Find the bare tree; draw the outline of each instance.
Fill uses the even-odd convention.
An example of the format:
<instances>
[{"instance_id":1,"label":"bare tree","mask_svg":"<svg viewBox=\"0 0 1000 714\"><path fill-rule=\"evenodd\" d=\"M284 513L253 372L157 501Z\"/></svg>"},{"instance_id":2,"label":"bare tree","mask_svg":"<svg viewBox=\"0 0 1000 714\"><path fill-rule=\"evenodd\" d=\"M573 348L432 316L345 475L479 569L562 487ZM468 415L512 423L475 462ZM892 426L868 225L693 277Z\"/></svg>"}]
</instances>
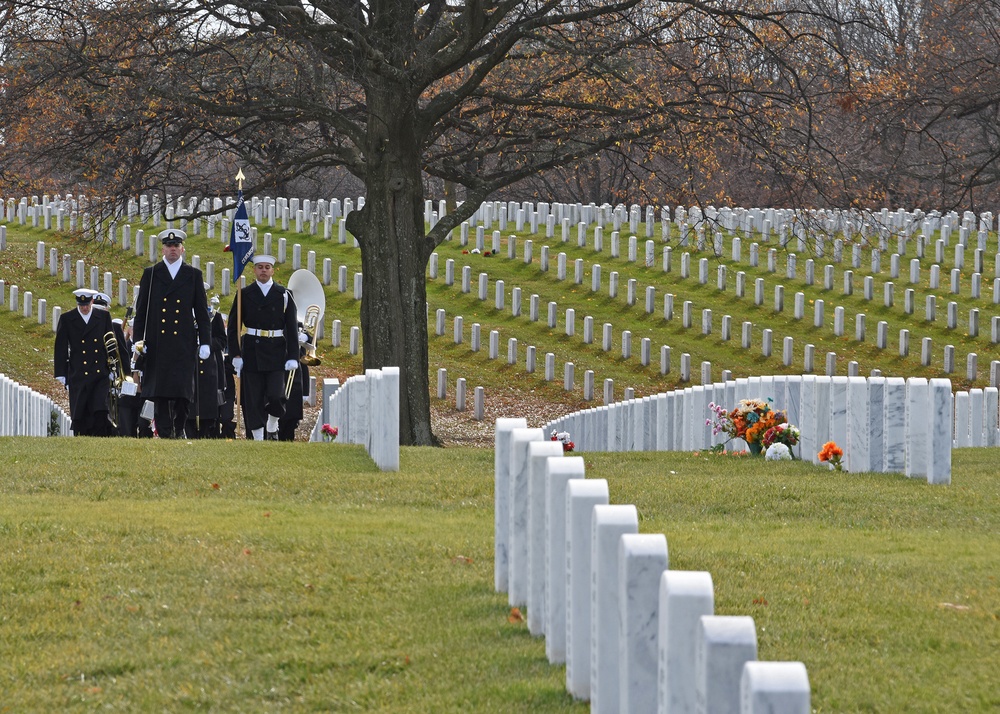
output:
<instances>
[{"instance_id":1,"label":"bare tree","mask_svg":"<svg viewBox=\"0 0 1000 714\"><path fill-rule=\"evenodd\" d=\"M363 181L367 203L346 220L361 249L364 289L361 311L365 368L398 365L402 376L400 440L405 444L434 444L430 426L425 271L432 250L487 198L538 175L575 182L594 199L605 190L623 199L643 183L651 196L664 179L692 194L719 185L719 148L740 145L751 162L767 156L777 175L788 169L792 185L821 179L801 157L823 145L815 131L814 100L849 72L847 58L835 45L840 18L824 9L722 2L631 0L329 0L277 3L266 0L125 0L111 4L79 0L72 4L21 5L17 28L8 28L4 70L12 97L59 109L40 120L9 101L0 112L0 127L18 140L7 146L32 147L36 175L84 181L106 195L125 196L151 188L213 194L226 167L248 166L249 194L339 167ZM464 202L428 231L423 221L427 178L463 189ZM615 173L602 176L590 157L614 160ZM786 148L801 138L803 146L783 157L770 143Z\"/></svg>"}]
</instances>

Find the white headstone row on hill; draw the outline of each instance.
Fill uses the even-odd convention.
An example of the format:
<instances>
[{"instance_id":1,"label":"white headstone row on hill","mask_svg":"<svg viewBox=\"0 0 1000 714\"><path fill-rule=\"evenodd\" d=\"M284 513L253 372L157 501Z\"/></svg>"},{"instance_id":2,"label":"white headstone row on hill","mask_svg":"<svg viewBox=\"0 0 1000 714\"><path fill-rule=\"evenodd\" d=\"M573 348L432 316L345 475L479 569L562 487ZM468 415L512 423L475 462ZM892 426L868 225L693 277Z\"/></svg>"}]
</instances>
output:
<instances>
[{"instance_id":1,"label":"white headstone row on hill","mask_svg":"<svg viewBox=\"0 0 1000 714\"><path fill-rule=\"evenodd\" d=\"M709 403L718 404L731 411L741 399L771 399L773 408L786 411L789 422L801 428L802 440L793 450L796 456L818 463L818 450L826 441L835 441L845 449L844 467L851 472L901 472L936 483L951 483L951 450L953 445L970 445L973 427L977 430L976 443L998 442L996 388L990 388L974 398L953 399L950 380L916 378L793 376L777 375L720 382L619 402L573 413L547 423L543 429L570 432L578 451L702 450L723 443L724 434L711 434ZM952 429L957 424L963 436L953 441ZM742 451L741 442L732 446Z\"/></svg>"},{"instance_id":2,"label":"white headstone row on hill","mask_svg":"<svg viewBox=\"0 0 1000 714\"><path fill-rule=\"evenodd\" d=\"M984 251L978 248L974 254L974 271L970 278L970 295L975 299L982 298L982 284L985 259ZM854 269L861 269L861 245L855 245L852 249L851 269L844 271L844 295L854 294ZM957 245L955 266L950 271L950 289L953 294L960 294L961 270L964 266L964 245ZM1000 303L1000 253L996 253L994 260L993 303ZM797 254L791 253L786 256L786 279L797 279ZM912 258L909 265L909 283L915 285L920 283L920 258ZM823 270L823 285L825 290L834 290L834 265L824 265ZM647 267L653 267L655 252L655 241L645 240L644 261ZM874 276L862 276L864 288L864 300L871 301L874 297ZM900 254L892 254L890 258L889 278L900 279ZM811 257L805 261L805 283L813 286L815 278L815 261ZM937 290L940 286L940 265L935 264L930 267L929 288ZM733 236L731 254L734 263L740 264L742 255L741 237ZM871 273L881 274L881 250L872 249L871 254ZM717 271L717 289L725 290L728 267L722 264ZM686 252L681 255L681 278L689 277L691 255ZM707 284L708 258L700 258L699 263L699 283ZM637 237L629 236L628 262L637 261ZM749 252L749 266L758 267L759 244L752 242ZM594 251L600 253L603 249L602 226L594 228ZM777 272L777 251L771 247L767 254L769 272ZM540 272L548 271L548 246L543 246L539 263ZM843 241L834 241L833 260L837 263L842 261ZM663 271L671 271L671 247L666 246L663 253ZM716 258L722 255L722 235L716 232L713 249ZM611 258L620 258L617 233L612 233ZM516 258L516 237L508 237L508 259ZM559 253L558 262L561 267L559 279L565 279L566 253ZM533 261L529 239L523 257L525 264ZM600 282L599 267L595 265L593 290L597 291ZM900 250L905 253L906 239L900 238ZM817 256L824 255L824 250L817 249ZM431 278L437 278L432 264ZM943 262L943 255L937 255L938 263ZM495 234L495 243L499 241L499 230ZM884 287L893 286L888 281Z\"/></svg>"},{"instance_id":3,"label":"white headstone row on hill","mask_svg":"<svg viewBox=\"0 0 1000 714\"><path fill-rule=\"evenodd\" d=\"M849 241L856 235L877 242L879 252L889 251L889 237L895 235L897 254L906 255L908 242L917 232L918 253L930 240L927 236L941 231L935 246L949 247L953 233L960 248L970 247L974 236L977 250L987 250L988 232L994 228L993 213L965 214L898 210L877 213L838 209L791 209L697 206L665 207L600 204L491 201L479 205L470 220L462 224L462 234L467 237L470 222L480 229L507 230L508 218L519 232L528 226L533 234L544 228L546 237L553 237L558 223L563 241L568 241L571 226L592 226L654 237L657 216L661 225L660 240L670 240L675 225L682 245L695 238L704 246L708 229L712 231L712 249L719 254L719 229L742 234L744 239L755 233L767 244L775 234L783 248L792 245L801 252L811 247L821 255L824 244L839 232ZM306 221L312 234L316 232L319 221L324 223L324 238L328 238L333 221L340 225L356 205L353 199L307 200L266 196L247 199L251 222L274 227L279 221L284 231L293 220L296 232L303 232ZM233 196L208 198L143 195L128 201L122 212L122 220L151 220L159 227L161 213L170 224L179 221L186 230L197 230L200 219L191 217L197 212L217 211L217 215L206 216L210 231L217 221L231 221L236 202ZM50 227L52 218L87 216L87 197L67 195L0 200L0 220ZM429 200L425 202L424 221L432 226L445 214L446 202ZM364 206L364 196L356 200L357 208ZM954 251L960 264L962 251Z\"/></svg>"},{"instance_id":4,"label":"white headstone row on hill","mask_svg":"<svg viewBox=\"0 0 1000 714\"><path fill-rule=\"evenodd\" d=\"M779 356L784 366L791 366L795 359L796 349L794 338L774 334L770 328L762 328L760 336L760 355L766 358ZM835 306L832 330L835 337L847 335L847 313L844 307ZM952 374L958 369L954 345L946 345L942 351L942 367L945 374ZM854 316L854 341L861 342L868 341L867 315L859 313ZM815 373L815 345L810 343L802 347L803 373ZM694 328L694 301L684 300L681 307L681 324L686 329ZM880 350L888 348L888 323L883 320L876 325L874 344ZM826 325L825 300L817 299L813 307L813 325L820 328ZM713 335L716 329L711 310L701 309L701 330L703 335ZM516 286L511 288L511 313L515 318L522 315L522 289ZM503 310L506 305L506 287L502 279L495 282L494 303L496 309ZM723 314L718 332L720 339L727 341L732 339L733 317ZM746 321L742 323L741 347L748 350L753 347L753 322ZM797 292L794 296L793 319L805 319L805 293ZM979 336L980 313L978 309L971 309L968 316L968 334L973 337ZM920 357L922 366L931 366L933 354L931 338L923 338ZM647 315L655 311L656 288L648 285L644 292L644 308ZM777 284L774 288L774 311L779 313L785 310L785 286ZM631 306L638 302L639 286L636 280L630 279L627 285L626 303ZM958 303L948 302L948 328L953 330L959 327ZM756 278L754 286L755 305L765 305L765 283L763 278ZM899 353L901 357L909 357L910 331L906 330L899 333ZM976 380L977 353L968 353L965 358L967 377ZM675 295L669 293L664 296L663 318L673 320ZM529 300L528 318L533 322L539 319L539 296L533 293ZM575 309L567 308L565 328L567 336L575 335ZM486 300L490 277L487 273L479 273L479 299ZM601 266L595 263L592 267L592 291L601 290ZM927 321L934 322L936 315L936 296L927 296ZM631 358L630 332L622 332L622 358ZM548 327L557 327L557 304L551 301L548 305ZM836 358L834 353L829 353L825 363L825 374L832 377L836 372ZM991 320L991 339L993 344L1000 342L1000 317ZM614 298L618 291L618 272L611 272L607 293ZM913 314L914 291L907 288L904 298L904 311ZM736 297L745 297L745 274L739 271L736 282ZM885 306L890 307L894 302L892 282L885 284ZM593 332L587 329L589 317L584 317L584 343L591 343ZM605 324L604 351L611 351L611 341ZM640 357L644 367L651 362L644 349L640 349ZM866 291L874 295L870 281L866 280ZM463 274L471 275L471 266L463 266ZM688 381L686 374L681 373L682 381ZM775 351L775 340L781 347Z\"/></svg>"},{"instance_id":5,"label":"white headstone row on hill","mask_svg":"<svg viewBox=\"0 0 1000 714\"><path fill-rule=\"evenodd\" d=\"M714 611L714 585L708 572L669 570L668 543L664 534L640 534L638 513L634 505L611 505L606 480L586 478L583 458L564 454L562 444L546 437L542 430L525 428L525 419L497 419L495 431L495 588L507 593L510 606L526 607L529 633L545 638L546 657L551 664L566 666L566 690L576 699L591 701L591 712L651 713L685 711L799 714L810 712L810 687L805 666L800 662L758 662L756 629L752 618L717 615Z\"/></svg>"}]
</instances>

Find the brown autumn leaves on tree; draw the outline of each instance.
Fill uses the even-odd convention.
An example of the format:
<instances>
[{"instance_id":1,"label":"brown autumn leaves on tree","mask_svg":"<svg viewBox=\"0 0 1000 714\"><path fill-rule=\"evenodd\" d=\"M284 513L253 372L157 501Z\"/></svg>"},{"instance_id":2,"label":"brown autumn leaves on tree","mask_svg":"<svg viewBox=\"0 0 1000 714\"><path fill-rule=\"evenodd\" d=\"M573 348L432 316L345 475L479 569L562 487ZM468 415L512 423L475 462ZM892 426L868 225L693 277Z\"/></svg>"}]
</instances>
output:
<instances>
[{"instance_id":1,"label":"brown autumn leaves on tree","mask_svg":"<svg viewBox=\"0 0 1000 714\"><path fill-rule=\"evenodd\" d=\"M989 208L996 196L995 164L996 127L994 7L990 4L771 2L657 2L641 0L567 2L340 0L303 4L237 0L233 2L15 2L1 21L0 193L11 196L43 191L86 193L111 216L124 198L142 192L200 195L230 195L236 167L244 168L248 196L348 172L363 185L367 204L348 218L348 228L359 240L365 279L361 313L365 368L398 365L402 374L401 443L434 444L430 421L424 274L430 252L484 200L507 196L542 200L860 207ZM423 221L424 199L443 197L445 188L465 202L427 233Z\"/></svg>"}]
</instances>

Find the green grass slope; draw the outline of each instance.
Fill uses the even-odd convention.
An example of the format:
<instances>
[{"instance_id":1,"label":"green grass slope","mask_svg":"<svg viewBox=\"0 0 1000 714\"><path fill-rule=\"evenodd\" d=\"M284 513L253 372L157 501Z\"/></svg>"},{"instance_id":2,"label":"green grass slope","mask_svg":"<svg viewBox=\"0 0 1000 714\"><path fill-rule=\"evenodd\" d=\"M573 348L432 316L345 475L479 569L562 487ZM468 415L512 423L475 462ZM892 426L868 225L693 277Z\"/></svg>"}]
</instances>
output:
<instances>
[{"instance_id":1,"label":"green grass slope","mask_svg":"<svg viewBox=\"0 0 1000 714\"><path fill-rule=\"evenodd\" d=\"M564 692L565 668L547 664L543 640L529 636L524 621L511 617L505 594L493 593L492 453L488 450L403 448L400 473L378 473L360 448L345 445L0 438L0 597L3 613L0 665L4 711L329 711L432 712L587 711ZM637 505L641 532L666 534L672 569L709 570L714 580L717 613L755 618L761 659L805 661L817 712L988 712L1000 707L1000 681L994 676L1000 638L1000 549L996 549L1000 499L990 451L956 451L956 483L943 489L896 476L831 473L799 462L773 463L703 454L586 454L588 477L608 479L612 502Z\"/></svg>"}]
</instances>

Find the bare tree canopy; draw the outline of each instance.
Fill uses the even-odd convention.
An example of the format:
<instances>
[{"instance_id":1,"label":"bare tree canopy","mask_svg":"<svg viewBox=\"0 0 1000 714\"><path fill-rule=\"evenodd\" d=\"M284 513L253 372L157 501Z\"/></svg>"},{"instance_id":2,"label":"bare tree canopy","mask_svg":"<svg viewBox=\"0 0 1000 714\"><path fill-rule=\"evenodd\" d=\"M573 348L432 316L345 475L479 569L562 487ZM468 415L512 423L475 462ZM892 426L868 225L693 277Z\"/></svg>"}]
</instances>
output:
<instances>
[{"instance_id":1,"label":"bare tree canopy","mask_svg":"<svg viewBox=\"0 0 1000 714\"><path fill-rule=\"evenodd\" d=\"M364 188L366 205L349 215L348 228L360 242L365 283L361 311L365 367L400 366L402 378L401 442L431 444L424 272L434 247L484 200L516 187L564 198L631 200L737 200L762 205L783 202L853 205L889 200L969 201L996 188L996 93L995 7L985 4L789 2L657 2L653 0L483 0L274 2L253 0L15 2L0 19L3 103L0 107L0 189L76 189L121 198L145 191L217 195L242 166L250 195L309 177L351 174ZM429 187L461 186L463 204L427 231L422 207ZM948 42L950 23L963 22L963 46Z\"/></svg>"}]
</instances>

